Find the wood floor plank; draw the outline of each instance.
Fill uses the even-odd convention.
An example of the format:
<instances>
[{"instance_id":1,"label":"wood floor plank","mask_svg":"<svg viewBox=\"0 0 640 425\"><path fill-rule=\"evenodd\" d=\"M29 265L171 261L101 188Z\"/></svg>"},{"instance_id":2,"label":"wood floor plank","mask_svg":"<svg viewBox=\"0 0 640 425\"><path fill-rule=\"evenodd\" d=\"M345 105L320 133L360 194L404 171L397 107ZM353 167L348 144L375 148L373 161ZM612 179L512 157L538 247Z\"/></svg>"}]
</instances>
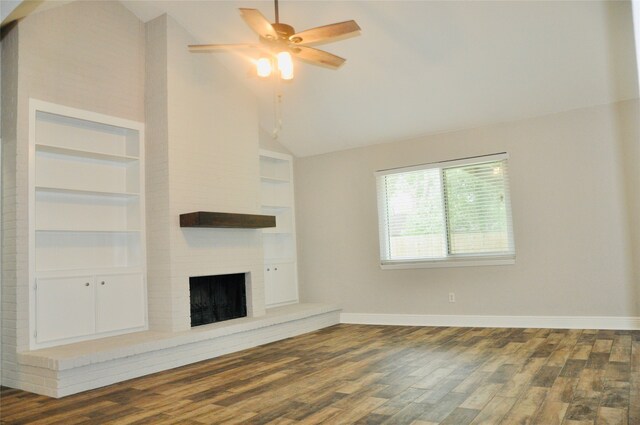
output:
<instances>
[{"instance_id":1,"label":"wood floor plank","mask_svg":"<svg viewBox=\"0 0 640 425\"><path fill-rule=\"evenodd\" d=\"M623 408L618 408L600 407L598 413L596 424L599 425L627 425L628 423L627 409Z\"/></svg>"},{"instance_id":2,"label":"wood floor plank","mask_svg":"<svg viewBox=\"0 0 640 425\"><path fill-rule=\"evenodd\" d=\"M332 407L330 406L323 409L318 410L313 414L298 422L299 424L304 425L311 425L322 424L331 420L339 416L343 413L343 410Z\"/></svg>"},{"instance_id":3,"label":"wood floor plank","mask_svg":"<svg viewBox=\"0 0 640 425\"><path fill-rule=\"evenodd\" d=\"M415 388L430 389L436 388L439 384L442 381L450 375L455 369L450 367L446 367L444 368L438 368L418 382L411 386Z\"/></svg>"},{"instance_id":4,"label":"wood floor plank","mask_svg":"<svg viewBox=\"0 0 640 425\"><path fill-rule=\"evenodd\" d=\"M490 372L485 372L478 370L470 375L465 379L457 386L452 390L455 392L470 393L476 390L481 384L485 382L488 377L493 374Z\"/></svg>"},{"instance_id":5,"label":"wood floor plank","mask_svg":"<svg viewBox=\"0 0 640 425\"><path fill-rule=\"evenodd\" d=\"M568 403L573 399L578 382L578 378L572 378L558 377L552 386L547 394L547 400L554 401L558 401Z\"/></svg>"},{"instance_id":6,"label":"wood floor plank","mask_svg":"<svg viewBox=\"0 0 640 425\"><path fill-rule=\"evenodd\" d=\"M481 410L493 397L502 388L503 384L497 383L493 383L487 382L487 383L479 387L468 397L465 400L460 407L471 409Z\"/></svg>"},{"instance_id":7,"label":"wood floor plank","mask_svg":"<svg viewBox=\"0 0 640 425\"><path fill-rule=\"evenodd\" d=\"M426 406L424 411L418 419L435 422L440 422L446 419L456 408L461 407L461 403L467 398L467 394L456 393L452 392L437 403L433 404L421 404L422 406Z\"/></svg>"},{"instance_id":8,"label":"wood floor plank","mask_svg":"<svg viewBox=\"0 0 640 425\"><path fill-rule=\"evenodd\" d=\"M588 398L575 398L570 404L566 416L567 420L576 421L587 421L594 422L597 416L599 401L597 398Z\"/></svg>"},{"instance_id":9,"label":"wood floor plank","mask_svg":"<svg viewBox=\"0 0 640 425\"><path fill-rule=\"evenodd\" d=\"M523 396L513 407L504 418L501 423L507 425L512 425L526 423L530 423L545 399L545 398L549 389L541 387L530 387Z\"/></svg>"},{"instance_id":10,"label":"wood floor plank","mask_svg":"<svg viewBox=\"0 0 640 425\"><path fill-rule=\"evenodd\" d=\"M610 361L615 362L630 362L631 351L632 339L631 335L619 335L614 341L612 348L610 357Z\"/></svg>"},{"instance_id":11,"label":"wood floor plank","mask_svg":"<svg viewBox=\"0 0 640 425\"><path fill-rule=\"evenodd\" d=\"M532 358L524 364L519 372L515 374L512 378L505 382L498 395L502 397L513 398L519 397L528 387L531 381L545 362L545 359L541 358Z\"/></svg>"},{"instance_id":12,"label":"wood floor plank","mask_svg":"<svg viewBox=\"0 0 640 425\"><path fill-rule=\"evenodd\" d=\"M373 397L365 397L365 398L348 410L343 410L341 414L322 422L328 424L346 424L355 423L356 421L370 413L387 400Z\"/></svg>"},{"instance_id":13,"label":"wood floor plank","mask_svg":"<svg viewBox=\"0 0 640 425\"><path fill-rule=\"evenodd\" d=\"M507 413L514 405L516 402L516 398L511 398L495 396L480 412L470 424L471 425L493 425L498 424Z\"/></svg>"},{"instance_id":14,"label":"wood floor plank","mask_svg":"<svg viewBox=\"0 0 640 425\"><path fill-rule=\"evenodd\" d=\"M437 403L443 398L450 392L459 385L461 381L457 379L445 379L435 388L427 391L418 399L415 401L423 403Z\"/></svg>"},{"instance_id":15,"label":"wood floor plank","mask_svg":"<svg viewBox=\"0 0 640 425\"><path fill-rule=\"evenodd\" d=\"M0 420L2 424L92 425L96 424L179 425L240 424L244 425L343 424L484 425L513 424L566 425L640 425L640 331L430 327L353 325L342 324L311 333L56 400L8 388L0 388Z\"/></svg>"},{"instance_id":16,"label":"wood floor plank","mask_svg":"<svg viewBox=\"0 0 640 425\"><path fill-rule=\"evenodd\" d=\"M588 344L580 344L575 346L570 357L571 359L582 360L587 360L589 357L591 353L592 349L593 346Z\"/></svg>"},{"instance_id":17,"label":"wood floor plank","mask_svg":"<svg viewBox=\"0 0 640 425\"><path fill-rule=\"evenodd\" d=\"M597 353L610 353L612 348L613 343L613 339L597 339L594 344L592 351L592 352Z\"/></svg>"},{"instance_id":18,"label":"wood floor plank","mask_svg":"<svg viewBox=\"0 0 640 425\"><path fill-rule=\"evenodd\" d=\"M475 409L470 409L458 407L440 423L443 425L468 425L472 421L473 421L480 411Z\"/></svg>"},{"instance_id":19,"label":"wood floor plank","mask_svg":"<svg viewBox=\"0 0 640 425\"><path fill-rule=\"evenodd\" d=\"M423 416L427 410L430 410L430 408L423 404L415 403L409 403L404 407L386 420L383 424L396 425L409 425L416 420Z\"/></svg>"},{"instance_id":20,"label":"wood floor plank","mask_svg":"<svg viewBox=\"0 0 640 425\"><path fill-rule=\"evenodd\" d=\"M561 425L564 419L569 404L557 401L547 400L541 407L531 423L534 425Z\"/></svg>"}]
</instances>

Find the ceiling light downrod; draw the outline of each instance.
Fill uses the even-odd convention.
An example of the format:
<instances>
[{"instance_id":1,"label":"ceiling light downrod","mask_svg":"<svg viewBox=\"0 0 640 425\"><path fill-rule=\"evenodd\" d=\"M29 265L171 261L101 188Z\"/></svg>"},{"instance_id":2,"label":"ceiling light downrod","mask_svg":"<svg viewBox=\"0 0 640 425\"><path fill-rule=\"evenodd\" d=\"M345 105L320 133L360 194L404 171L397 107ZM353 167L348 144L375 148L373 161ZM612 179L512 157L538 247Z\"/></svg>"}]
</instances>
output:
<instances>
[{"instance_id":1,"label":"ceiling light downrod","mask_svg":"<svg viewBox=\"0 0 640 425\"><path fill-rule=\"evenodd\" d=\"M292 57L286 45L279 45L273 44L272 49L275 53L270 61L266 56L260 57L256 63L256 72L258 77L265 78L270 76L273 69L278 69L281 80L292 80L294 75L293 62ZM290 31L292 35L294 30L285 24L280 24L279 15L279 4L278 0L274 0L275 18L275 22L273 26L278 39L286 40Z\"/></svg>"}]
</instances>

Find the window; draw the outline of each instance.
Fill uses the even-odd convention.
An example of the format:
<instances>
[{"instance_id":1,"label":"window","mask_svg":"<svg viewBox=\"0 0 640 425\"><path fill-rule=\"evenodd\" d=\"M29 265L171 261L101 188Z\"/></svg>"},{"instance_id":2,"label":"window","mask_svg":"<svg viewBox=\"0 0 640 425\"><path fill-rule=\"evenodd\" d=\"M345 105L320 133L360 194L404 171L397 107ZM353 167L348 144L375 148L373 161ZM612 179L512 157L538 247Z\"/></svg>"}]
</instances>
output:
<instances>
[{"instance_id":1,"label":"window","mask_svg":"<svg viewBox=\"0 0 640 425\"><path fill-rule=\"evenodd\" d=\"M381 261L382 268L397 268L497 264L512 264L515 258L508 179L507 154L499 154L376 172L377 183Z\"/></svg>"}]
</instances>

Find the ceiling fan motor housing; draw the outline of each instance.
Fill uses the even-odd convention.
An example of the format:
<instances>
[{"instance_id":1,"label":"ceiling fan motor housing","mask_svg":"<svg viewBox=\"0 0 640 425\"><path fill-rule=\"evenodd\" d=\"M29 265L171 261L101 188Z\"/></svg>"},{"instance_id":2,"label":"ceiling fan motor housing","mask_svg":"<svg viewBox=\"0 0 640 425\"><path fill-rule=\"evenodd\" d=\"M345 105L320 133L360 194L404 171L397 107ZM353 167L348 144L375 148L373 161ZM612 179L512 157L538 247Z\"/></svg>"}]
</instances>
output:
<instances>
[{"instance_id":1,"label":"ceiling fan motor housing","mask_svg":"<svg viewBox=\"0 0 640 425\"><path fill-rule=\"evenodd\" d=\"M287 24L279 23L274 23L272 24L271 24L278 35L279 39L288 40L289 40L289 37L296 33L293 27Z\"/></svg>"}]
</instances>

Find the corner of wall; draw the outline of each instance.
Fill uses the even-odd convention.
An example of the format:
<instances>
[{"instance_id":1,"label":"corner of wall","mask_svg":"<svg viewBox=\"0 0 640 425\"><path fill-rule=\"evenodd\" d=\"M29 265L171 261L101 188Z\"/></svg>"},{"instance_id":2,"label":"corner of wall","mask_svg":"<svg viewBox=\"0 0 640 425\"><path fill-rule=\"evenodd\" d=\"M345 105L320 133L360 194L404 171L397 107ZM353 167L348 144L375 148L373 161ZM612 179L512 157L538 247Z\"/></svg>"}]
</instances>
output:
<instances>
[{"instance_id":1,"label":"corner of wall","mask_svg":"<svg viewBox=\"0 0 640 425\"><path fill-rule=\"evenodd\" d=\"M293 155L289 150L276 139L274 138L270 132L261 127L259 129L259 145L261 149L292 155Z\"/></svg>"},{"instance_id":2,"label":"corner of wall","mask_svg":"<svg viewBox=\"0 0 640 425\"><path fill-rule=\"evenodd\" d=\"M640 169L638 165L640 161L640 99L621 102L616 109L616 129L618 143L620 167L620 177L625 195L628 232L629 244L629 253L632 277L634 282L633 291L630 295L636 300L635 307L635 316L640 316L640 262L633 260L640 258L640 194L637 190L640 186Z\"/></svg>"},{"instance_id":3,"label":"corner of wall","mask_svg":"<svg viewBox=\"0 0 640 425\"><path fill-rule=\"evenodd\" d=\"M145 52L145 98L146 138L145 142L146 166L146 190L147 264L147 280L149 325L152 330L174 331L173 310L173 293L166 289L170 287L171 266L170 221L169 209L170 201L169 180L168 131L167 31L167 14L158 17L145 24L146 45Z\"/></svg>"},{"instance_id":4,"label":"corner of wall","mask_svg":"<svg viewBox=\"0 0 640 425\"><path fill-rule=\"evenodd\" d=\"M16 369L16 329L17 313L16 306L17 302L15 289L16 285L16 226L15 213L17 125L18 71L18 43L19 39L18 26L14 27L3 35L0 60L3 66L0 78L1 108L1 122L0 126L2 139L1 154L2 164L1 168L2 176L1 208L2 212L1 233L2 240L1 253L1 263L0 292L1 312L0 317L1 337L0 344L1 350L0 383L7 386L16 378L13 373Z\"/></svg>"},{"instance_id":5,"label":"corner of wall","mask_svg":"<svg viewBox=\"0 0 640 425\"><path fill-rule=\"evenodd\" d=\"M630 184L635 198L635 209L629 211L630 216L633 221L634 233L634 253L636 260L640 252L640 196L637 191L640 171L638 171L637 161L640 156L640 139L636 133L636 138L632 140L632 149L634 149L636 161L632 169L636 169L636 185ZM632 0L632 8L634 31L635 46L636 52L636 74L638 78L638 87L640 91L640 0ZM637 309L637 315L640 315L640 265L638 261L635 261L635 269ZM636 118L639 116L636 110Z\"/></svg>"}]
</instances>

